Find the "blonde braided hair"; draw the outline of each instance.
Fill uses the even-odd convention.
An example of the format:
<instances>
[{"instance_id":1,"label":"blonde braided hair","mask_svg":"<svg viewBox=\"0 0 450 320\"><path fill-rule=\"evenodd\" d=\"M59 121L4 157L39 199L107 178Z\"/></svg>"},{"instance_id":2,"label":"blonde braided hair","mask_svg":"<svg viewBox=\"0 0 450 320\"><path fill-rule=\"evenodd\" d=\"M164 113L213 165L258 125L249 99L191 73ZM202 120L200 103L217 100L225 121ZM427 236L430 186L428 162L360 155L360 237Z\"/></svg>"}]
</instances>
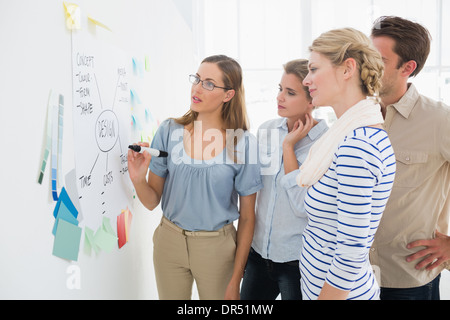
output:
<instances>
[{"instance_id":1,"label":"blonde braided hair","mask_svg":"<svg viewBox=\"0 0 450 320\"><path fill-rule=\"evenodd\" d=\"M381 55L375 48L369 38L361 32L352 28L343 28L329 31L319 36L309 48L311 52L314 51L322 54L328 58L334 65L339 66L351 57L355 60L360 72L361 86L363 93L368 96L376 98L379 102L379 92L381 88L381 80L384 73L384 64Z\"/></svg>"}]
</instances>

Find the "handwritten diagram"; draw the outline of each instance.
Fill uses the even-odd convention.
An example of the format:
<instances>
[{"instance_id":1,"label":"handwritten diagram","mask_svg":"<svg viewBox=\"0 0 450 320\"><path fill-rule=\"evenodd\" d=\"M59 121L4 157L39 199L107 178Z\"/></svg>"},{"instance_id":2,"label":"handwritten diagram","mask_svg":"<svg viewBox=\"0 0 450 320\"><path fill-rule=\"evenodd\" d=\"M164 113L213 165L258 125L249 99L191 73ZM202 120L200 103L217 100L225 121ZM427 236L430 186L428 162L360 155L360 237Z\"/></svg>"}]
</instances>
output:
<instances>
[{"instance_id":1,"label":"handwritten diagram","mask_svg":"<svg viewBox=\"0 0 450 320\"><path fill-rule=\"evenodd\" d=\"M121 210L128 208L128 202L131 197L132 186L128 176L127 157L127 147L129 143L130 129L130 91L128 83L128 60L120 50L85 31L76 31L72 33L73 106L73 112L75 164L78 194L85 225L94 230L101 225L103 217L107 217L115 221Z\"/></svg>"}]
</instances>

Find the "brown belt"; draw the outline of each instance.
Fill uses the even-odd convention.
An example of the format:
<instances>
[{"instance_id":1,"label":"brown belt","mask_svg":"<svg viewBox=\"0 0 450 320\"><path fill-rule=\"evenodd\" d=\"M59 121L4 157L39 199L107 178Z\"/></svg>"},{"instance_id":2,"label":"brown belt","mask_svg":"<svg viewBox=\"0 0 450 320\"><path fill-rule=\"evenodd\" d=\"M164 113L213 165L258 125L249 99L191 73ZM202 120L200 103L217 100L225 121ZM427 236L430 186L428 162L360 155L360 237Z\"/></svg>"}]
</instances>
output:
<instances>
[{"instance_id":1,"label":"brown belt","mask_svg":"<svg viewBox=\"0 0 450 320\"><path fill-rule=\"evenodd\" d=\"M231 223L226 225L220 229L215 231L191 231L185 230L171 222L171 221L164 217L162 217L161 221L161 225L165 225L173 230L178 232L186 236L199 237L211 237L218 236L221 234L226 234L227 231L234 228L233 224Z\"/></svg>"}]
</instances>

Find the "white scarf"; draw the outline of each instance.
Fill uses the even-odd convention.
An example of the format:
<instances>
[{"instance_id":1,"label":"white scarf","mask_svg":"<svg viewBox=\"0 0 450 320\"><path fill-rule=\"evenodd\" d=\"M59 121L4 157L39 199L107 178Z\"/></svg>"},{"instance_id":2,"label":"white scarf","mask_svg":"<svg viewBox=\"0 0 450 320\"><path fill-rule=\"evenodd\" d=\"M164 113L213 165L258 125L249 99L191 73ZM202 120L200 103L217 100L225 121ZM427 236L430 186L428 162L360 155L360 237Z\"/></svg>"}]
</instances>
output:
<instances>
[{"instance_id":1,"label":"white scarf","mask_svg":"<svg viewBox=\"0 0 450 320\"><path fill-rule=\"evenodd\" d=\"M324 175L331 165L334 154L339 145L347 135L356 129L361 127L379 124L383 124L384 120L382 116L380 105L372 98L368 98L359 102L345 112L319 140L312 146L306 159L300 168L300 172L295 180L300 187L308 187L314 184Z\"/></svg>"}]
</instances>

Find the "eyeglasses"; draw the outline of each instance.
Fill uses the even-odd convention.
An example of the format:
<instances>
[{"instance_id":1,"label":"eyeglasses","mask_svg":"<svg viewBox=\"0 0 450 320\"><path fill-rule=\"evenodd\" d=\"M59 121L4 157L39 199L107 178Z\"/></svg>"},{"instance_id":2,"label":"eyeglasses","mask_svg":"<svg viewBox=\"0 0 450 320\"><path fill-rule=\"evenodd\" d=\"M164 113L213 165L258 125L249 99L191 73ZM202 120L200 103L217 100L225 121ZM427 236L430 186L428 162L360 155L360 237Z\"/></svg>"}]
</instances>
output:
<instances>
[{"instance_id":1,"label":"eyeglasses","mask_svg":"<svg viewBox=\"0 0 450 320\"><path fill-rule=\"evenodd\" d=\"M214 88L219 88L227 90L232 90L232 88L221 87L214 84L213 82L205 80L201 80L197 75L191 75L189 76L189 80L192 84L196 85L200 83L200 82L202 83L202 87L207 90L210 91L214 90Z\"/></svg>"}]
</instances>

